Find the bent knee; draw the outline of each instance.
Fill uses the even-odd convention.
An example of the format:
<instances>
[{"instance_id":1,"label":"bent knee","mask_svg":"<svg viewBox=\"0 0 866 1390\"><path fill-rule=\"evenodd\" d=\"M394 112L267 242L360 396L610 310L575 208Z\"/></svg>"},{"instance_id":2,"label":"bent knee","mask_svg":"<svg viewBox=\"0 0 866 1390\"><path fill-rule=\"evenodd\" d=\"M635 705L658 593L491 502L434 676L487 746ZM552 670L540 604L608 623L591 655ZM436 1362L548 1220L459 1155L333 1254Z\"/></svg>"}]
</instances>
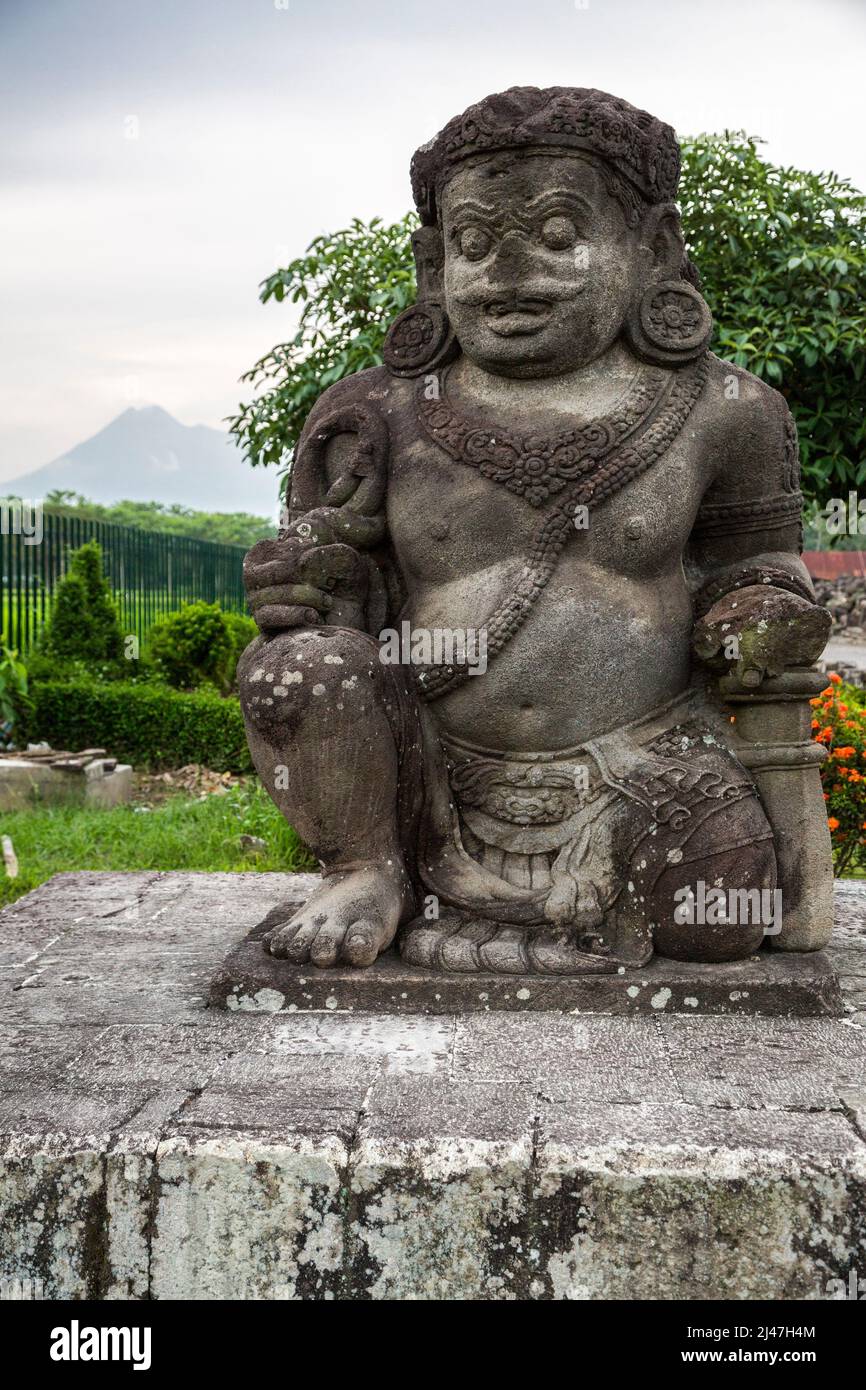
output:
<instances>
[{"instance_id":1,"label":"bent knee","mask_svg":"<svg viewBox=\"0 0 866 1390\"><path fill-rule=\"evenodd\" d=\"M238 682L242 708L247 719L265 732L293 724L311 711L334 718L350 707L354 716L364 713L366 705L377 693L381 670L377 644L367 635L352 629L323 627L281 632L271 637L257 638L244 653L238 666Z\"/></svg>"},{"instance_id":2,"label":"bent knee","mask_svg":"<svg viewBox=\"0 0 866 1390\"><path fill-rule=\"evenodd\" d=\"M753 842L716 850L708 843L705 854L665 870L651 893L655 949L659 954L681 960L713 962L736 961L751 955L761 946L765 932L776 929L781 907L776 889L776 859L774 842L759 806L759 815L746 815L757 833ZM762 819L767 832L759 837Z\"/></svg>"}]
</instances>

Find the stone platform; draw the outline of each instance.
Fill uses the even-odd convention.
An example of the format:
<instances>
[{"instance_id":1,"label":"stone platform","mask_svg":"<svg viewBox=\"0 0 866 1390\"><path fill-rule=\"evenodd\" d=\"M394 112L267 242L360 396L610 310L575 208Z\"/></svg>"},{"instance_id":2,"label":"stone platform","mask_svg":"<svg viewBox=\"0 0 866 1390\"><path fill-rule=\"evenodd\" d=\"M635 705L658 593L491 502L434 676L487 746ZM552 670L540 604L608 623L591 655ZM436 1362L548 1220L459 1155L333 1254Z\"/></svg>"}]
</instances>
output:
<instances>
[{"instance_id":1,"label":"stone platform","mask_svg":"<svg viewBox=\"0 0 866 1390\"><path fill-rule=\"evenodd\" d=\"M764 950L744 961L707 967L656 957L640 971L566 977L431 972L406 965L393 948L367 969L340 967L323 971L276 959L263 950L262 936L287 914L278 911L260 923L230 952L210 983L209 1000L214 1007L247 1012L314 1012L323 1010L444 1015L506 1010L651 1016L660 1011L690 1015L842 1016L845 1007L838 981L826 951L805 954Z\"/></svg>"},{"instance_id":2,"label":"stone platform","mask_svg":"<svg viewBox=\"0 0 866 1390\"><path fill-rule=\"evenodd\" d=\"M325 1000L320 1012L264 1014L206 1008L213 968L275 905L313 886L303 875L62 874L0 915L0 1279L42 1278L46 1295L64 1298L619 1299L823 1299L853 1268L866 1273L866 893L860 884L837 887L837 929L827 955L840 977L848 1008L845 1018L706 1017L655 1009L652 1016L479 1012L458 1017L343 1012Z\"/></svg>"}]
</instances>

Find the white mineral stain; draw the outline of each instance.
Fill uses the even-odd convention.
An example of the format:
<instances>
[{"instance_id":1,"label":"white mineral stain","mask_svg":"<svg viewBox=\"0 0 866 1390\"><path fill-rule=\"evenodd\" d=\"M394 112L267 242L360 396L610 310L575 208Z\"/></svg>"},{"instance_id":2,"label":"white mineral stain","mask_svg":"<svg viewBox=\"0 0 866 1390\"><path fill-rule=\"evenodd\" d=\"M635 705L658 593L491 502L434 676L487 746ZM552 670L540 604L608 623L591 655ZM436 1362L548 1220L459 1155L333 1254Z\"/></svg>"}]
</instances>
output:
<instances>
[{"instance_id":1,"label":"white mineral stain","mask_svg":"<svg viewBox=\"0 0 866 1390\"><path fill-rule=\"evenodd\" d=\"M284 696L288 694L287 687L282 685L274 685L273 691L275 696Z\"/></svg>"},{"instance_id":2,"label":"white mineral stain","mask_svg":"<svg viewBox=\"0 0 866 1390\"><path fill-rule=\"evenodd\" d=\"M320 696L326 694L326 686L320 683L316 683L312 689L312 693L316 696Z\"/></svg>"},{"instance_id":3,"label":"white mineral stain","mask_svg":"<svg viewBox=\"0 0 866 1390\"><path fill-rule=\"evenodd\" d=\"M267 988L263 988L251 997L247 995L229 996L226 1001L228 1009L235 1011L275 1013L281 1009L285 1001L285 997L281 992Z\"/></svg>"},{"instance_id":4,"label":"white mineral stain","mask_svg":"<svg viewBox=\"0 0 866 1390\"><path fill-rule=\"evenodd\" d=\"M529 999L531 997L530 990L524 987L516 992L516 998L524 1001Z\"/></svg>"},{"instance_id":5,"label":"white mineral stain","mask_svg":"<svg viewBox=\"0 0 866 1390\"><path fill-rule=\"evenodd\" d=\"M671 998L671 990L665 986L655 994L651 1000L651 1004L654 1009L664 1009Z\"/></svg>"},{"instance_id":6,"label":"white mineral stain","mask_svg":"<svg viewBox=\"0 0 866 1390\"><path fill-rule=\"evenodd\" d=\"M333 665L343 664L343 658L338 655L329 653L324 656L324 664L335 664Z\"/></svg>"},{"instance_id":7,"label":"white mineral stain","mask_svg":"<svg viewBox=\"0 0 866 1390\"><path fill-rule=\"evenodd\" d=\"M697 1008L699 1002L697 998L693 997L686 997L683 1001L685 1005L693 1008Z\"/></svg>"},{"instance_id":8,"label":"white mineral stain","mask_svg":"<svg viewBox=\"0 0 866 1390\"><path fill-rule=\"evenodd\" d=\"M640 991L639 986L631 985L626 991L629 997L633 999L639 995Z\"/></svg>"},{"instance_id":9,"label":"white mineral stain","mask_svg":"<svg viewBox=\"0 0 866 1390\"><path fill-rule=\"evenodd\" d=\"M299 670L291 672L284 672L282 678L282 682L284 686L302 683L303 679L303 673Z\"/></svg>"}]
</instances>

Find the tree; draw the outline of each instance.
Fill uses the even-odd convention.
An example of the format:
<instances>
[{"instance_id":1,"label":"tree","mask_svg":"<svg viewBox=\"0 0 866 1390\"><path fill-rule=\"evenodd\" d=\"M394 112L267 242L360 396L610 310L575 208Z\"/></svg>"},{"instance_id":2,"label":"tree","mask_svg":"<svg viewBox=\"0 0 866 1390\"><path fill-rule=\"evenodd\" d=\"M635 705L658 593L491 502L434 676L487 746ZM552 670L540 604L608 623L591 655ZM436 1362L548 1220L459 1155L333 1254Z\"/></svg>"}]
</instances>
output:
<instances>
[{"instance_id":1,"label":"tree","mask_svg":"<svg viewBox=\"0 0 866 1390\"><path fill-rule=\"evenodd\" d=\"M305 255L269 276L260 286L260 300L302 304L298 329L291 339L272 348L241 380L264 389L229 420L229 425L252 465L278 464L286 467L306 418L319 395L334 382L350 374L382 363L381 348L389 322L416 299L415 273L410 238L419 220L411 213L390 226L375 217L368 225L355 218L349 228L314 239Z\"/></svg>"},{"instance_id":2,"label":"tree","mask_svg":"<svg viewBox=\"0 0 866 1390\"><path fill-rule=\"evenodd\" d=\"M866 377L863 370L866 329L866 198L837 175L777 167L761 158L757 140L739 131L684 140L680 194L685 236L715 318L714 350L778 387L788 399L800 432L804 491L810 500L859 485L866 477ZM418 221L411 213L395 224L353 222L348 229L315 239L304 256L272 274L260 287L260 299L303 304L296 335L267 354L242 378L259 391L229 422L250 463L287 465L307 414L321 392L336 380L379 362L387 325L416 295L410 237Z\"/></svg>"},{"instance_id":3,"label":"tree","mask_svg":"<svg viewBox=\"0 0 866 1390\"><path fill-rule=\"evenodd\" d=\"M112 662L119 660L123 650L123 639L109 586L103 574L101 549L95 541L89 541L72 553L68 571L55 590L50 617L41 642L42 649L51 656L68 660L79 660L87 663Z\"/></svg>"},{"instance_id":4,"label":"tree","mask_svg":"<svg viewBox=\"0 0 866 1390\"><path fill-rule=\"evenodd\" d=\"M259 540L276 536L276 527L268 519L245 513L210 513L197 511L178 504L124 500L111 504L99 504L70 489L55 489L47 492L43 505L46 514L73 516L89 520L97 520L144 530L249 547Z\"/></svg>"},{"instance_id":5,"label":"tree","mask_svg":"<svg viewBox=\"0 0 866 1390\"><path fill-rule=\"evenodd\" d=\"M775 166L759 157L757 141L739 132L705 137L684 142L681 203L686 239L716 321L714 351L775 385L786 397L798 424L805 496L825 500L832 492L858 486L866 477L866 376L863 369L866 344L866 198L834 173L815 173Z\"/></svg>"}]
</instances>

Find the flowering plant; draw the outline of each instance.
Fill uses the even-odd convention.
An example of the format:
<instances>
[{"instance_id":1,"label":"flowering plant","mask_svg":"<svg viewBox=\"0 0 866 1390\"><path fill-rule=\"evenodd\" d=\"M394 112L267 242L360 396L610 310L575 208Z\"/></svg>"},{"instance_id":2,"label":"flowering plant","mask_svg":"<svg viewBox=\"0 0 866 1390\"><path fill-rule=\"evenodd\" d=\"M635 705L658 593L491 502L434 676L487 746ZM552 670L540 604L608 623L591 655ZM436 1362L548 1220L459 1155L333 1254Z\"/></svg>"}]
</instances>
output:
<instances>
[{"instance_id":1,"label":"flowering plant","mask_svg":"<svg viewBox=\"0 0 866 1390\"><path fill-rule=\"evenodd\" d=\"M827 688L811 702L813 713L811 724L813 738L827 749L828 756L820 769L831 837L835 875L840 876L849 870L866 866L866 691L843 683L837 674L831 672Z\"/></svg>"}]
</instances>

